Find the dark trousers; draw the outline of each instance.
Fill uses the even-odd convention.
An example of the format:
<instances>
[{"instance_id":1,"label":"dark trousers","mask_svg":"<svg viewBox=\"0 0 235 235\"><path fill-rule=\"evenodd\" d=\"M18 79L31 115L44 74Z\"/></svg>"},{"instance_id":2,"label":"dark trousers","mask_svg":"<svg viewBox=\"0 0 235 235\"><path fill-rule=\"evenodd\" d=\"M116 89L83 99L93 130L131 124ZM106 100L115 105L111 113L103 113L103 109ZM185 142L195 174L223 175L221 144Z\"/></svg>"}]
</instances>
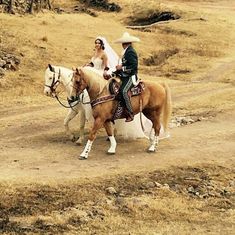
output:
<instances>
[{"instance_id":1,"label":"dark trousers","mask_svg":"<svg viewBox=\"0 0 235 235\"><path fill-rule=\"evenodd\" d=\"M132 78L130 77L124 77L126 78L122 78L122 83L120 87L120 97L122 101L125 105L128 111L128 112L133 113L133 112L130 100L128 94L128 92L133 86Z\"/></svg>"}]
</instances>

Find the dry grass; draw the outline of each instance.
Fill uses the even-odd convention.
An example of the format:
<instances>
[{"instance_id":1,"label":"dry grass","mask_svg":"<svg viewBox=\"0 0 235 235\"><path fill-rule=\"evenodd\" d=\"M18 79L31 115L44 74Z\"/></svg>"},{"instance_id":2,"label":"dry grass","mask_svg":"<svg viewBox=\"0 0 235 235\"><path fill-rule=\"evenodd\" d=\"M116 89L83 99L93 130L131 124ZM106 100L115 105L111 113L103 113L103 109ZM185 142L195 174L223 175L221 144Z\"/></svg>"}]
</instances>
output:
<instances>
[{"instance_id":1,"label":"dry grass","mask_svg":"<svg viewBox=\"0 0 235 235\"><path fill-rule=\"evenodd\" d=\"M232 231L229 228L234 225L233 214L224 213L234 209L234 199L231 194L218 194L217 196L210 196L206 199L200 198L187 192L189 186L199 187L200 193L204 193L200 189L209 190L212 194L216 190L219 192L223 187L227 187L227 192L233 191L227 186L234 176L234 172L227 168L211 166L205 166L201 168L196 167L184 168L174 168L167 171L156 171L143 174L138 174L125 176L121 176L104 180L98 180L94 182L67 182L63 184L56 185L52 184L41 185L33 184L25 184L24 188L21 186L1 184L1 204L2 232L58 233L67 232L71 234L85 234L95 232L101 234L127 234L126 231L132 234L143 234L166 233L175 234L175 232L182 234L201 234L206 233L209 228L211 232L216 232L217 226L224 225L221 231L226 232ZM117 190L117 194L112 195L107 193L106 188L112 186ZM159 188L153 185L155 181L164 184L168 184L170 188ZM205 185L213 185L214 189L207 189ZM223 213L223 219L219 217ZM221 177L221 175L226 175L226 177Z\"/></svg>"}]
</instances>

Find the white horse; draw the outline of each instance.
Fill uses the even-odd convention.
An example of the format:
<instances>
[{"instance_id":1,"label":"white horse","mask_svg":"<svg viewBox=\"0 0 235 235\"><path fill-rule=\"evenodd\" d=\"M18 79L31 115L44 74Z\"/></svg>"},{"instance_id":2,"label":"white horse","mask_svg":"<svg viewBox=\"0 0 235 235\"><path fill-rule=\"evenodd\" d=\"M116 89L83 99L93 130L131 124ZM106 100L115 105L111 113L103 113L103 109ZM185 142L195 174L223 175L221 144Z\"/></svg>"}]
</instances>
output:
<instances>
[{"instance_id":1,"label":"white horse","mask_svg":"<svg viewBox=\"0 0 235 235\"><path fill-rule=\"evenodd\" d=\"M48 67L45 72L45 77L44 94L48 96L55 97L56 97L56 90L59 84L63 85L66 91L68 97L70 96L72 89L72 84L73 70L71 70L67 68L57 66L53 66L49 64ZM75 136L71 131L69 128L69 123L79 112L80 114L80 121L79 138L76 142L76 144L80 145L85 142L84 141L84 131L86 119L86 117L90 115L85 111L85 104L82 103L89 103L90 99L88 94L86 90L84 90L84 93L80 95L80 100L84 101L82 102L76 101L72 102L67 115L64 120L64 125L66 133L69 136L70 140L74 141L75 140ZM86 111L88 107L86 107ZM89 105L86 106L90 106L90 103Z\"/></svg>"}]
</instances>

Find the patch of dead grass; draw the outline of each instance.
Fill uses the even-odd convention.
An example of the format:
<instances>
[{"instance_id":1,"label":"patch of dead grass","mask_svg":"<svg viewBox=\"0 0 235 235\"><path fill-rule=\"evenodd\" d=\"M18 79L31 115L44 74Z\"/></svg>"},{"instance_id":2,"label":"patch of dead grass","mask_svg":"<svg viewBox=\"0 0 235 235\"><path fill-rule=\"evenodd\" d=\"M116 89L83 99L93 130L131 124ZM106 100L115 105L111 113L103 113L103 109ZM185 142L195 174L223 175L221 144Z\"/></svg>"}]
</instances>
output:
<instances>
[{"instance_id":1,"label":"patch of dead grass","mask_svg":"<svg viewBox=\"0 0 235 235\"><path fill-rule=\"evenodd\" d=\"M196 93L190 96L189 94L188 98L181 102L177 102L177 104L175 104L174 108L177 113L181 113L181 109L185 114L193 113L191 114L204 113L207 111L218 113L225 110L231 110L235 108L234 99L235 101L235 95L234 88L232 87L226 87L222 88L222 86L220 89L216 90L212 90L208 92L199 91L197 96L197 91Z\"/></svg>"},{"instance_id":2,"label":"patch of dead grass","mask_svg":"<svg viewBox=\"0 0 235 235\"><path fill-rule=\"evenodd\" d=\"M195 234L200 231L205 232L208 225L213 225L212 231L216 231L216 229L223 229L222 225L226 224L231 226L233 223L229 214L224 215L222 220L218 218L221 209L227 211L235 207L235 203L230 194L226 195L221 194L221 197L209 197L209 200L205 200L192 196L187 192L187 188L191 185L205 187L213 181L213 185L221 189L227 185L229 181L233 179L235 173L230 169L218 166L206 166L200 167L181 168L172 168L167 171L156 171L142 174L128 175L90 182L68 182L65 184L52 185L48 184L44 185L36 184L24 185L0 185L2 193L0 196L1 217L5 219L0 231L5 232L18 232L57 233L79 231L79 234L86 234L86 232L94 230L102 234L112 231L113 234L122 234L127 230L136 234L148 234L155 231L162 233L167 232L172 232L176 229L182 234L188 234L191 228L195 227ZM154 186L148 186L150 182L156 182L163 184L168 184L170 188L158 188ZM111 185L116 188L118 194L114 195L107 194L105 189ZM208 211L208 208L213 208L213 210Z\"/></svg>"}]
</instances>

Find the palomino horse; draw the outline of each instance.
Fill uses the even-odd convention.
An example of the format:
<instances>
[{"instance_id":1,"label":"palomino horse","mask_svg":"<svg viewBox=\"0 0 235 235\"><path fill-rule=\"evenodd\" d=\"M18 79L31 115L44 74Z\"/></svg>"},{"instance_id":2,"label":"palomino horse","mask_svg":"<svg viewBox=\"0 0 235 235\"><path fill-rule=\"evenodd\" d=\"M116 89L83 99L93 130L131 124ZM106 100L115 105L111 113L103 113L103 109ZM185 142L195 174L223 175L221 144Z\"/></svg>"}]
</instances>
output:
<instances>
[{"instance_id":1,"label":"palomino horse","mask_svg":"<svg viewBox=\"0 0 235 235\"><path fill-rule=\"evenodd\" d=\"M111 96L106 81L99 78L99 75L86 68L81 68L74 71L73 84L73 90L70 96L79 95L86 88L91 101L94 120L93 128L91 129L87 143L83 151L80 155L80 160L87 159L92 146L93 142L96 137L97 130L104 126L109 137L111 146L108 150L108 154L115 154L116 150L116 143L111 126L111 122L114 118L114 115L118 105L118 101ZM134 114L141 112L151 121L154 134L150 139L150 145L147 152L155 152L158 144L160 128L161 127L160 120L160 116L162 113L162 123L165 131L167 129L171 114L171 95L169 87L165 83L161 84L148 81L144 81L144 89L140 95L131 97L131 103L133 108Z\"/></svg>"},{"instance_id":2,"label":"palomino horse","mask_svg":"<svg viewBox=\"0 0 235 235\"><path fill-rule=\"evenodd\" d=\"M45 72L45 84L44 93L45 95L55 97L56 93L56 89L60 83L61 84L63 85L67 93L67 97L69 97L72 91L72 84L73 70L68 69L63 67L55 66L53 66L49 64L48 67ZM72 109L68 107L69 111L67 115L64 120L64 124L66 133L70 138L71 140L75 140L75 138L74 134L70 131L69 127L69 123L79 112L80 114L80 127L79 134L80 138L75 142L80 145L84 142L84 130L86 118L84 105L79 102L75 101L75 102L71 104ZM90 100L88 94L86 90L84 90L84 92L81 96L84 101L89 102ZM86 109L91 107L89 106L91 105L86 105Z\"/></svg>"}]
</instances>

